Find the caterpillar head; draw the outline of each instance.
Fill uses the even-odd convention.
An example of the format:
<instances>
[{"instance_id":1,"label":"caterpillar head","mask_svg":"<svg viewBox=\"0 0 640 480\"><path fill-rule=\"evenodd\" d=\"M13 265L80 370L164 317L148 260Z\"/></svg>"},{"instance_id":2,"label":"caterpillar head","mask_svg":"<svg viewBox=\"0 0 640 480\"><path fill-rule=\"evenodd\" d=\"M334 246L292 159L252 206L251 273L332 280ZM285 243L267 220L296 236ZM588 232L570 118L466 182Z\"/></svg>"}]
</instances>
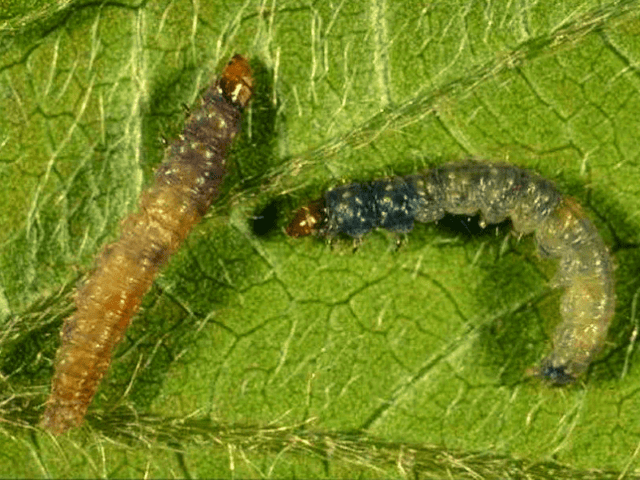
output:
<instances>
[{"instance_id":1,"label":"caterpillar head","mask_svg":"<svg viewBox=\"0 0 640 480\"><path fill-rule=\"evenodd\" d=\"M319 229L325 218L325 207L323 199L300 208L295 214L293 219L287 227L286 230L286 234L294 238L310 235L319 231Z\"/></svg>"},{"instance_id":2,"label":"caterpillar head","mask_svg":"<svg viewBox=\"0 0 640 480\"><path fill-rule=\"evenodd\" d=\"M219 83L220 88L225 98L235 105L241 108L246 107L253 94L254 88L254 82L249 64L247 58L237 53L229 62L223 71Z\"/></svg>"}]
</instances>

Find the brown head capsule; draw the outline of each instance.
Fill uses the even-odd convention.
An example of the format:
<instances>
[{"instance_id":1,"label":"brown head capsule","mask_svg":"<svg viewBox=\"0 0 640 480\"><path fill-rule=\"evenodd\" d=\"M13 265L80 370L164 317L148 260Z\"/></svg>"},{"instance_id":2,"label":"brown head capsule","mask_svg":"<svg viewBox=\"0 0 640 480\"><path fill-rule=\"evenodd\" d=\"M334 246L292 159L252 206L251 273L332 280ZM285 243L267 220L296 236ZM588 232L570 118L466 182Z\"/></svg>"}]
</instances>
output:
<instances>
[{"instance_id":1,"label":"brown head capsule","mask_svg":"<svg viewBox=\"0 0 640 480\"><path fill-rule=\"evenodd\" d=\"M223 72L219 82L220 87L223 95L234 104L242 108L246 107L253 93L254 87L254 82L249 64L246 58L241 55L236 54L229 62Z\"/></svg>"},{"instance_id":2,"label":"brown head capsule","mask_svg":"<svg viewBox=\"0 0 640 480\"><path fill-rule=\"evenodd\" d=\"M324 218L324 201L320 200L312 203L307 206L302 207L297 211L292 220L286 229L286 234L291 237L296 238L310 235L318 231Z\"/></svg>"}]
</instances>

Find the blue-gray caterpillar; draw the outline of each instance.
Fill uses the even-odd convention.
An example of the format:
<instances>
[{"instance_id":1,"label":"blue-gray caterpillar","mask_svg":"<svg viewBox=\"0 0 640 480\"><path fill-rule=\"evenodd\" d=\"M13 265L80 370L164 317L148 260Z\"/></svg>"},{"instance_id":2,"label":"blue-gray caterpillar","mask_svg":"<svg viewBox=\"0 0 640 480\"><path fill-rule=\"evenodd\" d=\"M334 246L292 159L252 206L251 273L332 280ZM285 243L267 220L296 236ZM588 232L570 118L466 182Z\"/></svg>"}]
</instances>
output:
<instances>
[{"instance_id":1,"label":"blue-gray caterpillar","mask_svg":"<svg viewBox=\"0 0 640 480\"><path fill-rule=\"evenodd\" d=\"M562 195L551 182L531 172L512 165L463 162L443 165L420 174L344 185L327 192L324 198L298 210L286 231L289 236L296 237L313 234L332 236L342 233L358 239L374 228L384 228L401 234L411 231L415 222L436 222L446 214L474 215L480 213L482 226L501 222L509 218L515 230L522 234L534 233L540 256L544 258L558 258L560 263L554 284L565 289L561 302L562 322L555 331L552 351L535 370L535 374L554 384L569 384L584 373L604 343L615 309L613 266L609 252L595 227L574 199Z\"/></svg>"}]
</instances>

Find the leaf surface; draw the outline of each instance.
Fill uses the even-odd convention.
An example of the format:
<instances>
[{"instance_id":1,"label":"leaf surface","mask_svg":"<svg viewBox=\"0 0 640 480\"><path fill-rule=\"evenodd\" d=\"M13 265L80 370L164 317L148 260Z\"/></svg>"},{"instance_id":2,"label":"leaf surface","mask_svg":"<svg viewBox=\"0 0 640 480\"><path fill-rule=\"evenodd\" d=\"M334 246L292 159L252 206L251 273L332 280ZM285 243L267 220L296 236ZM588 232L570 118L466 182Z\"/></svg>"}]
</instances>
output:
<instances>
[{"instance_id":1,"label":"leaf surface","mask_svg":"<svg viewBox=\"0 0 640 480\"><path fill-rule=\"evenodd\" d=\"M332 3L184 2L43 2L0 10L0 171L5 187L0 194L0 295L1 475L16 477L388 477L461 478L617 478L637 474L638 430L636 343L640 216L639 128L640 124L640 26L637 1L583 2L352 2ZM550 388L525 374L550 349L550 336L559 318L559 293L550 286L556 266L537 257L533 239L513 236L508 224L481 230L473 219L456 217L437 225L419 225L397 246L395 237L382 231L370 233L355 250L351 240L290 239L282 231L293 211L340 183L414 173L445 162L468 158L507 162L537 171L583 205L616 257L617 310L607 346L582 383L566 388ZM164 155L163 138L176 138L185 117L184 105L193 105L224 62L236 51L251 56L259 87L232 156L234 169L223 195L155 284L121 346L82 428L56 440L35 428L48 391L61 322L73 309L73 289L89 274L96 254L117 238L119 222L131 211Z\"/></svg>"}]
</instances>

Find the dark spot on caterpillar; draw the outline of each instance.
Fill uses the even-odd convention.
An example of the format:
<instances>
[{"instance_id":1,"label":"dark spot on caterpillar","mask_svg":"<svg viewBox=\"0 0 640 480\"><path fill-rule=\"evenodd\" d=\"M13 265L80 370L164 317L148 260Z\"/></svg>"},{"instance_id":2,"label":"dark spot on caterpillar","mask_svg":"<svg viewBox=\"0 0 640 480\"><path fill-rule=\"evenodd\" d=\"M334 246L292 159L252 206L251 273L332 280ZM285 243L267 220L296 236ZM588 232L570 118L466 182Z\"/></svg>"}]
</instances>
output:
<instances>
[{"instance_id":1,"label":"dark spot on caterpillar","mask_svg":"<svg viewBox=\"0 0 640 480\"><path fill-rule=\"evenodd\" d=\"M597 231L575 200L563 197L551 182L531 172L509 165L462 162L440 166L422 174L340 186L326 193L323 201L315 202L298 210L286 231L289 236L296 237L317 233L322 236L348 235L357 239L376 227L402 233L412 230L414 221L423 222L440 221L447 214L470 216L480 215L479 227L511 221L514 230L522 234L534 233L540 257L560 259L554 284L564 288L561 305L562 321L554 333L553 350L532 373L554 384L570 383L583 374L604 343L615 308L613 266L608 250Z\"/></svg>"},{"instance_id":2,"label":"dark spot on caterpillar","mask_svg":"<svg viewBox=\"0 0 640 480\"><path fill-rule=\"evenodd\" d=\"M76 313L65 320L61 333L62 344L58 352L51 393L41 423L44 428L56 435L80 424L110 363L113 349L120 340L159 271L220 194L221 185L227 173L226 164L227 150L240 129L242 109L249 103L253 89L253 79L247 60L236 54L204 96L202 107L192 112L178 141L168 149L165 163L157 169L154 185L141 195L138 211L130 215L122 224L120 240L106 247L96 263L96 269L76 294Z\"/></svg>"},{"instance_id":3,"label":"dark spot on caterpillar","mask_svg":"<svg viewBox=\"0 0 640 480\"><path fill-rule=\"evenodd\" d=\"M538 375L546 379L551 383L557 385L564 385L572 383L575 381L575 377L567 373L565 366L554 366L550 364L544 364L539 368L539 372L535 371L533 373Z\"/></svg>"}]
</instances>

